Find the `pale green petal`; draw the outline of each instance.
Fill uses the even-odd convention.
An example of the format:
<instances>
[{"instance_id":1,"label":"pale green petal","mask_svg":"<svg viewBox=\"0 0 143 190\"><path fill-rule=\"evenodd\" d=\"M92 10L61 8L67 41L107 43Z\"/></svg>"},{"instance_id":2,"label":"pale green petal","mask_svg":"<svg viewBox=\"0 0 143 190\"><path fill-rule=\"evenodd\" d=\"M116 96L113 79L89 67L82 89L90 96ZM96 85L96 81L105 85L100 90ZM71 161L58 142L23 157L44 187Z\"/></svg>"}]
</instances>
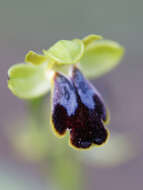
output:
<instances>
[{"instance_id":1,"label":"pale green petal","mask_svg":"<svg viewBox=\"0 0 143 190\"><path fill-rule=\"evenodd\" d=\"M88 78L98 77L108 72L118 65L123 55L124 51L123 47L117 43L113 41L105 40L100 40L93 43L86 49L85 50L84 55L80 61L80 63L79 67Z\"/></svg>"},{"instance_id":2,"label":"pale green petal","mask_svg":"<svg viewBox=\"0 0 143 190\"><path fill-rule=\"evenodd\" d=\"M90 35L89 35L84 38L83 37L83 42L85 46L85 48L88 48L86 47L97 40L99 40L103 39L103 37L99 35L92 34Z\"/></svg>"},{"instance_id":3,"label":"pale green petal","mask_svg":"<svg viewBox=\"0 0 143 190\"><path fill-rule=\"evenodd\" d=\"M71 41L63 40L59 41L54 45L47 51L47 55L52 59L56 61L57 63L64 64L72 64L76 63L80 60L83 55L84 51L84 45L82 41L78 39ZM46 54L46 51L43 52Z\"/></svg>"},{"instance_id":4,"label":"pale green petal","mask_svg":"<svg viewBox=\"0 0 143 190\"><path fill-rule=\"evenodd\" d=\"M16 64L11 67L8 72L9 79L8 82L8 88L12 91L14 95L18 96L20 98L26 99L35 98L43 95L49 91L50 87L50 73L48 73L44 66L35 66L31 64Z\"/></svg>"},{"instance_id":5,"label":"pale green petal","mask_svg":"<svg viewBox=\"0 0 143 190\"><path fill-rule=\"evenodd\" d=\"M30 51L26 54L25 58L25 62L27 63L31 63L35 65L38 65L44 63L48 61L47 59L48 59L45 55L41 55L34 52L35 51Z\"/></svg>"}]
</instances>

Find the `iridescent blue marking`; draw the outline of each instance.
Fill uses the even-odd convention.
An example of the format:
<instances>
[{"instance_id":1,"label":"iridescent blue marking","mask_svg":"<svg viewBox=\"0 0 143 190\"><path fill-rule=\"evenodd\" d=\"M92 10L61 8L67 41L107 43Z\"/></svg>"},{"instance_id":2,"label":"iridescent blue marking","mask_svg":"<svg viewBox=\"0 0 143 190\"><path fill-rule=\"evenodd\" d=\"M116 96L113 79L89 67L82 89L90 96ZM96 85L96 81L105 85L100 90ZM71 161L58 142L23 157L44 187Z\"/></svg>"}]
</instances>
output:
<instances>
[{"instance_id":1,"label":"iridescent blue marking","mask_svg":"<svg viewBox=\"0 0 143 190\"><path fill-rule=\"evenodd\" d=\"M72 83L64 76L58 73L56 73L54 88L53 95L53 99L54 107L58 104L63 106L66 110L69 117L70 116L74 114L76 109L77 109L78 104L77 103L77 99L76 95L75 90Z\"/></svg>"},{"instance_id":2,"label":"iridescent blue marking","mask_svg":"<svg viewBox=\"0 0 143 190\"><path fill-rule=\"evenodd\" d=\"M74 84L77 90L82 102L90 109L95 109L96 103L93 98L95 95L98 96L98 97L102 104L104 104L103 101L102 97L101 96L97 90L90 84L89 83L82 74L76 67L73 67L72 77L73 81Z\"/></svg>"}]
</instances>

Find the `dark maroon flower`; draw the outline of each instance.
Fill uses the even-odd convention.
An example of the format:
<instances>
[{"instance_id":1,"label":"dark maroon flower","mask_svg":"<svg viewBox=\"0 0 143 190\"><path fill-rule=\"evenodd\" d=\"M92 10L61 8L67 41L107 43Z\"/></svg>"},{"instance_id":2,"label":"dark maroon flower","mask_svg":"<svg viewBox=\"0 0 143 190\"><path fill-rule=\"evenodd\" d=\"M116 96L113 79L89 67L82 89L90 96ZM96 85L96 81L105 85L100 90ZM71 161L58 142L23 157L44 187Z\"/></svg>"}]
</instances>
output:
<instances>
[{"instance_id":1,"label":"dark maroon flower","mask_svg":"<svg viewBox=\"0 0 143 190\"><path fill-rule=\"evenodd\" d=\"M52 94L52 115L51 117L52 125L56 132L59 136L63 136L68 128L70 132L70 143L73 147L83 149L89 148L92 145L102 145L106 141L108 136L108 132L103 125L108 121L107 111L105 105L101 96L97 90L88 82L80 71L75 67L72 68L71 78L68 78L63 75L59 73L55 73L54 78L54 82Z\"/></svg>"}]
</instances>

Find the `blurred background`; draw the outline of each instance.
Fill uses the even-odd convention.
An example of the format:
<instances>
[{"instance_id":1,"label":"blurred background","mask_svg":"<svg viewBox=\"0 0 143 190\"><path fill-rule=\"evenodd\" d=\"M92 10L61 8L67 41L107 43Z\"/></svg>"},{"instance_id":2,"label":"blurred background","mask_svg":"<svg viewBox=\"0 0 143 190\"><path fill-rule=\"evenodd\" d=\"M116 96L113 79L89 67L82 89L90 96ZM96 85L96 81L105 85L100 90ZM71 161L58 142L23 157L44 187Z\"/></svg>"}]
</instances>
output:
<instances>
[{"instance_id":1,"label":"blurred background","mask_svg":"<svg viewBox=\"0 0 143 190\"><path fill-rule=\"evenodd\" d=\"M64 176L63 185L67 184L66 189L77 189L68 181L76 180L86 190L106 189L113 190L127 189L126 190L142 189L143 185L143 150L142 146L143 142L143 128L142 124L143 110L143 105L142 101L143 93L143 40L142 36L143 32L143 11L143 0L90 0L86 1L80 0L58 0L43 0L39 1L33 0L14 0L10 1L6 0L0 0L0 81L0 189L9 190L59 190L62 186L60 181L62 174L59 168L63 168ZM33 142L29 132L22 133L28 129L28 121L32 122L27 107L27 103L14 96L7 88L7 71L9 67L16 63L23 62L25 54L31 49L38 52L49 47L58 40L65 39L81 38L89 34L99 34L103 36L107 39L115 40L125 47L126 52L121 64L113 71L98 79L92 81L102 94L110 109L111 113L111 123L109 127L111 132L111 139L107 145L101 149L82 152L78 152L72 149L68 146L63 145L61 149L67 149L66 156L65 158L62 153L57 151L55 147L59 146L60 140L55 140L53 148L49 148L48 145L54 142L46 137L43 143L43 136L39 137L37 131ZM48 118L45 113L49 108L49 101L47 96L44 100L44 109L45 118ZM53 169L52 164L53 156L52 152L56 152L54 156L61 162ZM74 160L74 162L69 163L68 156ZM74 175L82 171L82 175ZM47 153L45 144L47 138ZM49 138L54 135L51 133Z\"/></svg>"}]
</instances>

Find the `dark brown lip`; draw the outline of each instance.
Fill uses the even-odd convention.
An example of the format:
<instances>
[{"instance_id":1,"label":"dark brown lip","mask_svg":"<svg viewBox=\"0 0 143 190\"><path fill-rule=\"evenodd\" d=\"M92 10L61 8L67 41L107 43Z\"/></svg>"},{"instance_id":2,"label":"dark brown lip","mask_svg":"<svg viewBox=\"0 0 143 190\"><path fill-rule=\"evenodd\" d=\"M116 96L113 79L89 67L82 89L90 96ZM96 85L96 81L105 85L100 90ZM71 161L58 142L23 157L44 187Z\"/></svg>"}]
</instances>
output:
<instances>
[{"instance_id":1,"label":"dark brown lip","mask_svg":"<svg viewBox=\"0 0 143 190\"><path fill-rule=\"evenodd\" d=\"M96 92L96 91L84 77L77 67L75 65L72 69L72 74L70 79L59 73L55 73L54 78L54 85L55 85L53 93L52 122L56 132L61 136L63 136L68 128L70 131L70 144L76 148L85 149L89 148L93 144L98 145L102 145L107 139L108 135L108 131L104 128L104 124L103 122L106 118L106 113L105 106ZM63 92L65 87L69 97L67 100L66 93ZM69 110L72 110L72 114L69 114ZM58 77L62 79L57 81ZM76 103L77 107L72 104ZM83 86L81 86L81 81L82 83ZM91 107L90 102L92 105ZM70 105L69 103L70 100Z\"/></svg>"}]
</instances>

